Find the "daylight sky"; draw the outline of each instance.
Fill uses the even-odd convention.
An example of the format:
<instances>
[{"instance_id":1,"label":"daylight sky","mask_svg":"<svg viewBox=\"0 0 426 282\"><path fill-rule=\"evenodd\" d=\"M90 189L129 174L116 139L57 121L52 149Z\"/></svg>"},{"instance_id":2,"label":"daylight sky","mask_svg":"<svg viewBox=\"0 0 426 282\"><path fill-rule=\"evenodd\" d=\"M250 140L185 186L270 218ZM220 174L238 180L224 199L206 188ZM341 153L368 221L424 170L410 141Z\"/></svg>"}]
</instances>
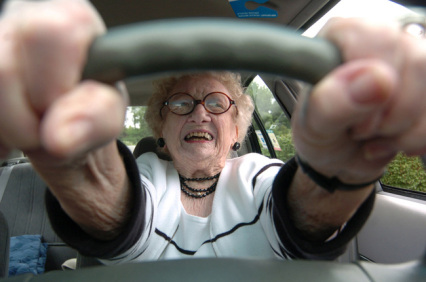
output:
<instances>
[{"instance_id":1,"label":"daylight sky","mask_svg":"<svg viewBox=\"0 0 426 282\"><path fill-rule=\"evenodd\" d=\"M311 37L315 36L324 24L332 17L366 17L373 18L379 20L393 20L397 19L411 11L393 2L386 0L341 0L334 8L303 34L306 36Z\"/></svg>"}]
</instances>

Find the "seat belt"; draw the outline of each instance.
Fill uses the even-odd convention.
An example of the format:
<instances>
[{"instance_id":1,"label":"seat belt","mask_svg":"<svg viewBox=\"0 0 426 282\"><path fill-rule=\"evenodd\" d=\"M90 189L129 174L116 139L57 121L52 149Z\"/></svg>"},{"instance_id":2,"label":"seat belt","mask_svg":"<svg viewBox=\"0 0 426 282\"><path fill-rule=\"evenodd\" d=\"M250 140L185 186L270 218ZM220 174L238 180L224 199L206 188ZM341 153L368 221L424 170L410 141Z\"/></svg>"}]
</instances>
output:
<instances>
[{"instance_id":1,"label":"seat belt","mask_svg":"<svg viewBox=\"0 0 426 282\"><path fill-rule=\"evenodd\" d=\"M4 167L0 176L0 204L2 199L8 183L11 173L14 167L14 165L10 166L8 166Z\"/></svg>"}]
</instances>

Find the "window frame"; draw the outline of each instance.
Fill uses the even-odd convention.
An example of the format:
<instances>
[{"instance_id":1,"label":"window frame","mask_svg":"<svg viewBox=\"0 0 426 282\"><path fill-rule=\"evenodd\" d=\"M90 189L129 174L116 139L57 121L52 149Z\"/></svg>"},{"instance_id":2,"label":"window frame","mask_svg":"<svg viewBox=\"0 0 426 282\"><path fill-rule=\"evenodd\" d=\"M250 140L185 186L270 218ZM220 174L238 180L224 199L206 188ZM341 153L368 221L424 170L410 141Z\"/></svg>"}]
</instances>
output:
<instances>
[{"instance_id":1,"label":"window frame","mask_svg":"<svg viewBox=\"0 0 426 282\"><path fill-rule=\"evenodd\" d=\"M263 122L259 112L255 108L252 120L256 123L264 139L270 156L267 157L279 159L274 148L272 141L269 135ZM266 79L259 74L255 74L248 79L244 84L244 88L248 88L250 84L254 81L255 77L259 76L259 77L264 83L272 95L276 102L279 106L285 116L291 121L291 113L286 106L278 96L271 88L269 85L271 79ZM297 93L296 93L291 85L288 85L287 81L283 78L279 78L279 79L284 85L287 90L293 97L297 97ZM257 153L264 155L261 150L261 146L258 139L253 122L252 123L253 135L256 141L257 145L259 151ZM278 78L275 78L273 80L276 84Z\"/></svg>"},{"instance_id":2,"label":"window frame","mask_svg":"<svg viewBox=\"0 0 426 282\"><path fill-rule=\"evenodd\" d=\"M380 181L380 184L383 191L388 193L406 197L424 201L426 201L426 193L411 190L403 188L396 187L387 185L382 183L381 179Z\"/></svg>"},{"instance_id":3,"label":"window frame","mask_svg":"<svg viewBox=\"0 0 426 282\"><path fill-rule=\"evenodd\" d=\"M276 152L275 151L271 140L268 133L267 132L263 122L262 121L259 113L255 110L253 114L253 119L256 123L264 139L267 146L267 148L271 158L277 158ZM260 154L264 154L261 151L260 149L260 153ZM260 148L260 144L259 144L259 148ZM258 143L260 142L257 140Z\"/></svg>"}]
</instances>

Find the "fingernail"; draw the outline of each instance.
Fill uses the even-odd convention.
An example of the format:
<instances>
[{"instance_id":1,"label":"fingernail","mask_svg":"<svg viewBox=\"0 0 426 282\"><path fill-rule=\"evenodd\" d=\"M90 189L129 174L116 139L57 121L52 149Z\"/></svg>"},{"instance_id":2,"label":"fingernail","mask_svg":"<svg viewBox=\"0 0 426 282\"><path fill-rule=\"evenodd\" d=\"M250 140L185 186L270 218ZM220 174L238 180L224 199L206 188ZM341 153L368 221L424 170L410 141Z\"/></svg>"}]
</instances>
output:
<instances>
[{"instance_id":1,"label":"fingernail","mask_svg":"<svg viewBox=\"0 0 426 282\"><path fill-rule=\"evenodd\" d=\"M92 130L92 126L88 121L84 120L79 120L63 126L58 129L53 138L54 144L50 144L54 147L52 149L57 153L63 156L67 156L76 153L80 152L87 146L86 141L88 136Z\"/></svg>"}]
</instances>

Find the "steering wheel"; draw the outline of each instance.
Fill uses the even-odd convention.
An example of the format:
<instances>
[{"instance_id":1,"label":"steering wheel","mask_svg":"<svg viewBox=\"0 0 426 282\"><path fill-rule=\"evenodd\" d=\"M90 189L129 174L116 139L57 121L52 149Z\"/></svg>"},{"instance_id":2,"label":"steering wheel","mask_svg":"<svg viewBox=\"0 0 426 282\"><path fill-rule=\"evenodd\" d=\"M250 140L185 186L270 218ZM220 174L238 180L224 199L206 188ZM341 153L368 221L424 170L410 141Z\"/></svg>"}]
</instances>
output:
<instances>
[{"instance_id":1,"label":"steering wheel","mask_svg":"<svg viewBox=\"0 0 426 282\"><path fill-rule=\"evenodd\" d=\"M223 69L238 71L252 71L290 77L314 84L342 62L340 53L336 46L326 40L305 38L296 32L274 25L233 20L215 20L193 19L191 20L164 20L116 28L94 41L89 53L88 62L83 74L83 79L92 79L109 83L135 76L140 76L180 71ZM385 265L366 262L341 263L333 262L260 260L248 259L219 259L215 258L135 263L104 267L103 266L62 272L56 271L37 276L24 275L11 278L11 281L98 281L174 281L178 280L193 281L289 281L426 281L426 257L422 260L395 265Z\"/></svg>"},{"instance_id":2,"label":"steering wheel","mask_svg":"<svg viewBox=\"0 0 426 282\"><path fill-rule=\"evenodd\" d=\"M236 71L255 71L259 73L266 73L282 75L301 80L314 84L341 63L340 53L336 46L324 39L312 39L301 36L295 31L275 25L230 20L185 19L187 20L162 20L145 23L141 23L113 29L103 36L94 41L90 50L86 67L83 73L83 79L87 78L105 82L113 82L129 77L177 71L226 69Z\"/></svg>"}]
</instances>

